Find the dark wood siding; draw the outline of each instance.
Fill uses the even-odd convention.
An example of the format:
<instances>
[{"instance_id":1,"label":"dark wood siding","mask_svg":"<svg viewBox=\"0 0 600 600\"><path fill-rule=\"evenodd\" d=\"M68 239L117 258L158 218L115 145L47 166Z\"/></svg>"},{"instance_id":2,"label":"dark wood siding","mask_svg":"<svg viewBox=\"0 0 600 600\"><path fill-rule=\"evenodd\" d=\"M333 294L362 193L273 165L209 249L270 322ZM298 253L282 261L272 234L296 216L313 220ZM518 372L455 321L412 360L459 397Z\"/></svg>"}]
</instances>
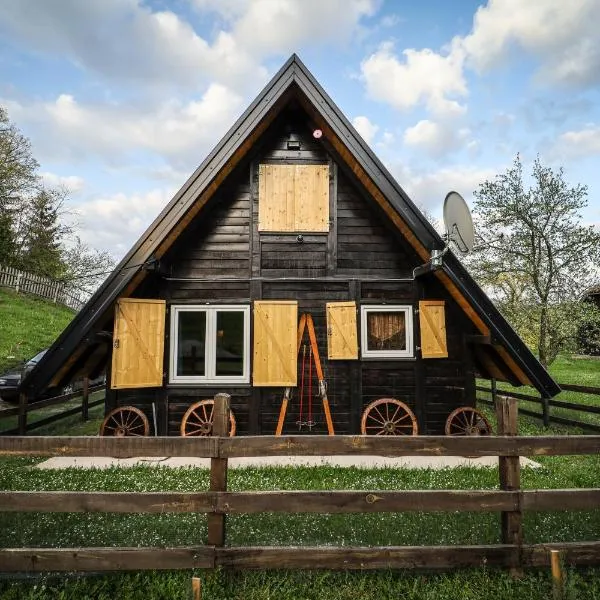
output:
<instances>
[{"instance_id":1,"label":"dark wood siding","mask_svg":"<svg viewBox=\"0 0 600 600\"><path fill-rule=\"evenodd\" d=\"M411 277L413 268L419 264L414 253L386 223L373 202L366 201L340 170L338 178L337 227L337 269L339 274L373 278L398 278Z\"/></svg>"},{"instance_id":2,"label":"dark wood siding","mask_svg":"<svg viewBox=\"0 0 600 600\"><path fill-rule=\"evenodd\" d=\"M472 324L433 275L425 275L415 284L411 273L422 261L350 174L344 171L323 143L312 137L310 123L294 111L289 111L272 126L247 162L239 167L161 261L160 272L147 279L143 292L146 297L165 297L169 304L234 303L250 304L257 299L297 299L300 313L309 312L313 317L336 433L358 433L361 413L370 402L385 397L401 399L417 413L421 433L442 433L446 417L455 407L474 403L471 351L463 336L475 332ZM328 361L325 308L326 302L356 300L360 327L360 305L380 303L418 306L419 298L445 299L449 358L422 360L417 351L414 358L385 360ZM258 167L261 162L330 164L330 233L303 232L283 234L258 232ZM178 436L182 416L192 402L226 391L232 395L232 405L238 424L238 434L274 434L284 389L280 388L252 388L251 384L239 386L168 385L162 389L111 393L111 405L133 404L142 408L151 418L153 401L157 407L159 430ZM317 397L318 384L315 371L312 379L314 427L312 433L327 433L321 401ZM284 433L298 433L300 385L292 393ZM306 374L303 420L307 420L308 382ZM167 371L170 341L166 340L165 367ZM289 148L288 141L300 142L300 148ZM301 352L298 364L298 375L301 382ZM418 314L413 319L418 328ZM310 433L307 427L300 433Z\"/></svg>"}]
</instances>

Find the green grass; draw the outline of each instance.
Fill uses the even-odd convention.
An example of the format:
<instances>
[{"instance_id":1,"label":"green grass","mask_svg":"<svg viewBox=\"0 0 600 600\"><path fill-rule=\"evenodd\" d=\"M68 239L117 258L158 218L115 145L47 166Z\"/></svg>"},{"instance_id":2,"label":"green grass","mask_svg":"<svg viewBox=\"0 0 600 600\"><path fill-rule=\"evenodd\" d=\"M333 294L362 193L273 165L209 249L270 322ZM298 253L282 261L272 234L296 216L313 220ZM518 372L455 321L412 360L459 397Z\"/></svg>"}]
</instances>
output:
<instances>
[{"instance_id":1,"label":"green grass","mask_svg":"<svg viewBox=\"0 0 600 600\"><path fill-rule=\"evenodd\" d=\"M504 571L483 568L436 574L405 571L357 572L263 571L200 571L124 573L85 577L40 577L28 582L0 580L0 598L34 600L45 598L154 599L191 598L191 575L201 576L204 600L373 599L387 598L453 600L526 598L544 600L552 596L549 571L528 570L522 579L514 580ZM390 514L288 515L271 513L228 516L227 543L231 545L392 545L479 544L499 542L500 516L494 513L413 513ZM205 515L160 514L154 515L23 513L0 513L0 547L39 546L145 546L196 545L206 543L207 528ZM424 489L498 489L498 470L467 468L435 470L369 469L326 467L239 469L229 471L229 490ZM207 491L210 479L206 470L189 468L174 469L142 466L132 468L40 470L33 468L38 458L0 458L0 490ZM598 539L600 531L600 510L589 511L525 512L524 519L525 543ZM524 489L600 487L600 456L575 456L571 457L537 457L543 468L522 470L522 485ZM594 569L573 569L568 572L566 599L600 599L600 568ZM55 425L52 433L76 435L96 433L103 411L98 410L88 424ZM557 425L545 430L534 420L521 416L520 430L523 435L557 434L566 436L574 431ZM556 366L581 383L573 370L589 362L566 358ZM598 385L599 372L588 381L587 385ZM485 410L493 422L495 415Z\"/></svg>"},{"instance_id":2,"label":"green grass","mask_svg":"<svg viewBox=\"0 0 600 600\"><path fill-rule=\"evenodd\" d=\"M600 358L575 355L564 355L558 357L549 368L549 372L558 383L579 385L600 388ZM550 415L600 426L600 414L593 414L566 408L550 406ZM587 394L578 392L563 391L552 400L592 406L596 407L600 406L600 395ZM498 382L498 390L505 390L533 396L539 398L539 393L533 388L528 386L514 387L506 383ZM542 408L541 404L524 400L519 400L519 407L542 414ZM491 394L483 392L477 392L478 398L491 399ZM489 387L489 381L483 380L477 380L480 386Z\"/></svg>"},{"instance_id":3,"label":"green grass","mask_svg":"<svg viewBox=\"0 0 600 600\"><path fill-rule=\"evenodd\" d=\"M79 600L86 598L97 600L175 600L191 598L191 577L195 575L202 579L202 600L457 600L547 600L552 597L550 574L546 571L528 572L524 578L515 580L505 573L480 569L441 574L416 574L404 572L292 572L288 571L234 572L175 572L126 574L86 578L45 578L32 583L0 582L0 597L4 600L40 600L44 599ZM598 568L568 572L565 600L592 600L600 597L600 581Z\"/></svg>"},{"instance_id":4,"label":"green grass","mask_svg":"<svg viewBox=\"0 0 600 600\"><path fill-rule=\"evenodd\" d=\"M63 306L30 296L16 293L9 289L0 290L0 373L12 366L30 358L43 349L51 344L73 318L75 312Z\"/></svg>"},{"instance_id":5,"label":"green grass","mask_svg":"<svg viewBox=\"0 0 600 600\"><path fill-rule=\"evenodd\" d=\"M79 413L32 430L30 435L65 435L67 430L69 435L97 435L104 415L104 403L89 410L89 420L84 422ZM31 424L76 407L81 407L81 397L78 396L65 402L36 410L31 410L28 414L28 423ZM7 417L0 417L0 432L12 430L18 426L18 417L15 415ZM104 390L90 393L90 402L104 397Z\"/></svg>"}]
</instances>

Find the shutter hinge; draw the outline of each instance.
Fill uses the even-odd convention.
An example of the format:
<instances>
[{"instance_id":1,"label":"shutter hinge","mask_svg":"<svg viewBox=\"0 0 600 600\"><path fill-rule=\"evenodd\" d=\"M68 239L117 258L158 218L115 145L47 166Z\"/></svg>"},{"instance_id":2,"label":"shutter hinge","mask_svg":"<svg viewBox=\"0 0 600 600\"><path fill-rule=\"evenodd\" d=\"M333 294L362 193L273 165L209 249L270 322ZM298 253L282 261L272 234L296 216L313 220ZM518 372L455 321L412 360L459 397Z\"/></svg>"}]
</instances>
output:
<instances>
[{"instance_id":1,"label":"shutter hinge","mask_svg":"<svg viewBox=\"0 0 600 600\"><path fill-rule=\"evenodd\" d=\"M113 344L113 348L117 349L118 347L119 349L119 339L115 339L117 340L114 340Z\"/></svg>"}]
</instances>

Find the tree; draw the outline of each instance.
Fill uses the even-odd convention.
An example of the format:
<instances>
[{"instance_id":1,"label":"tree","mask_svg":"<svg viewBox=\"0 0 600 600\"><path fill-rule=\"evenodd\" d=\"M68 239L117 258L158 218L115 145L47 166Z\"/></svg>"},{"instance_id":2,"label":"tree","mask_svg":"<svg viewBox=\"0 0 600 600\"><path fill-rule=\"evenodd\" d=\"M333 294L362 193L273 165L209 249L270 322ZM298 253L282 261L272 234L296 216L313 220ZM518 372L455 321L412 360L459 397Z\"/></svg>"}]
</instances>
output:
<instances>
[{"instance_id":1,"label":"tree","mask_svg":"<svg viewBox=\"0 0 600 600\"><path fill-rule=\"evenodd\" d=\"M473 213L476 231L476 248L468 262L475 277L489 293L505 316L530 346L536 349L541 363L547 367L560 352L573 347L579 325L583 320L598 319L598 312L590 303L581 303L581 294L598 276L597 264L600 258L600 232L582 223L581 210L587 206L587 188L579 184L572 188L565 182L563 168L556 171L542 165L538 156L532 167L532 184L529 188L524 181L521 161L518 154L512 166L493 180L484 182L475 193Z\"/></svg>"},{"instance_id":2,"label":"tree","mask_svg":"<svg viewBox=\"0 0 600 600\"><path fill-rule=\"evenodd\" d=\"M91 248L76 236L73 241L64 247L62 257L65 265L66 271L63 277L64 281L79 290L90 294L94 292L100 284L113 269L116 263L113 258L107 251L101 251Z\"/></svg>"},{"instance_id":3,"label":"tree","mask_svg":"<svg viewBox=\"0 0 600 600\"><path fill-rule=\"evenodd\" d=\"M63 278L66 270L63 255L62 241L66 234L70 233L70 228L62 223L60 219L66 190L41 188L32 199L27 209L26 222L22 251L18 266L26 271L40 274L46 277L57 279Z\"/></svg>"},{"instance_id":4,"label":"tree","mask_svg":"<svg viewBox=\"0 0 600 600\"><path fill-rule=\"evenodd\" d=\"M0 264L11 264L18 253L22 233L24 209L37 183L37 173L38 163L32 156L30 143L10 121L5 109L0 106Z\"/></svg>"}]
</instances>

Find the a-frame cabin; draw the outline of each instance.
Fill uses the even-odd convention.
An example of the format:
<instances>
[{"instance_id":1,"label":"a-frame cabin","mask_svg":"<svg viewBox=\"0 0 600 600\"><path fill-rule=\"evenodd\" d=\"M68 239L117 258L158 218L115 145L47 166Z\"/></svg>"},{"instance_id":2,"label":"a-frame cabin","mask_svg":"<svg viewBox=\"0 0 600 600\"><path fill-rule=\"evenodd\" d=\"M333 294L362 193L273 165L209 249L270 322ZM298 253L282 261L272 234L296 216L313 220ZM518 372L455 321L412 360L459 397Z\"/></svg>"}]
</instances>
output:
<instances>
[{"instance_id":1,"label":"a-frame cabin","mask_svg":"<svg viewBox=\"0 0 600 600\"><path fill-rule=\"evenodd\" d=\"M475 404L475 377L532 385L545 397L555 396L559 388L450 251L439 269L429 267L431 250L444 248L442 240L295 54L289 59L152 224L26 379L23 390L33 399L45 389L83 375L94 376L106 367L108 376L106 410L130 404L155 417L158 435L179 435L181 418L192 403L223 391L231 394L238 434L274 434L285 387L293 389L283 432L298 432L297 420L307 420L309 380L316 389L316 376L305 368L313 349L305 338L297 355L297 322L302 313L312 315L335 433L359 433L364 408L378 398L397 398L413 410L421 433L442 433L447 416L456 408ZM327 433L321 401L313 401L312 433ZM303 373L305 393L302 419L298 412Z\"/></svg>"}]
</instances>

